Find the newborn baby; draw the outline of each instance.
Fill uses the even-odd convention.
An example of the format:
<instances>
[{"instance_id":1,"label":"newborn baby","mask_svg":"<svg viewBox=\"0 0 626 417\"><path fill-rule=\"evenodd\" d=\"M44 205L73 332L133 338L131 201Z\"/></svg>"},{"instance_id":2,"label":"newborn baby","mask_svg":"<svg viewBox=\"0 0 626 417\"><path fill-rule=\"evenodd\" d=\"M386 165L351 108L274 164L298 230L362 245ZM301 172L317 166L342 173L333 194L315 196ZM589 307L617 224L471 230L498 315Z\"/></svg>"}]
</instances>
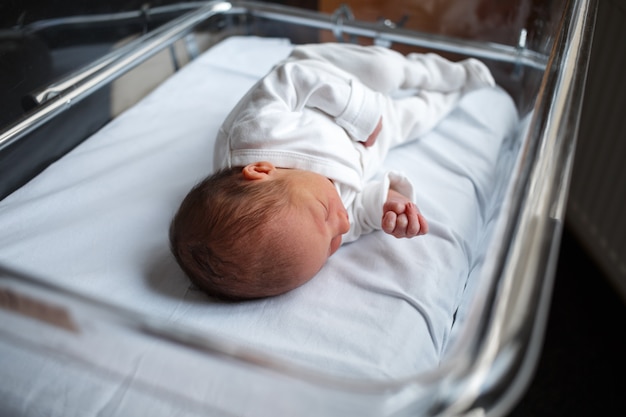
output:
<instances>
[{"instance_id":1,"label":"newborn baby","mask_svg":"<svg viewBox=\"0 0 626 417\"><path fill-rule=\"evenodd\" d=\"M380 230L399 238L410 238L427 233L428 224L414 202L413 184L399 172L378 172L390 149L428 132L450 111L465 93L495 83L486 65L472 58L454 63L434 54L402 54L382 47L327 43L297 46L287 59L278 64L243 97L227 117L219 131L214 152L214 173L194 187L185 198L171 223L170 238L172 252L190 280L210 295L221 299L242 300L278 295L302 285L313 277L342 243L354 241L362 234Z\"/></svg>"}]
</instances>

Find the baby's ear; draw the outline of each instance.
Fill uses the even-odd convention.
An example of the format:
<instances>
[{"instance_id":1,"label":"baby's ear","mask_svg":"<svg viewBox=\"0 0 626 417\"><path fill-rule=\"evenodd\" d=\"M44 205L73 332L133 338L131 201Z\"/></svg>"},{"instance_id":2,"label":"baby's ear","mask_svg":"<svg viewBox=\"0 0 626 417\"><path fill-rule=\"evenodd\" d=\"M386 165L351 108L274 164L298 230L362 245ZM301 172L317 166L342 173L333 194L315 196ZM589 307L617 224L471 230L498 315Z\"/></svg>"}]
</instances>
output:
<instances>
[{"instance_id":1,"label":"baby's ear","mask_svg":"<svg viewBox=\"0 0 626 417\"><path fill-rule=\"evenodd\" d=\"M248 180L259 180L266 179L272 172L276 170L275 166L271 163L266 161L260 161L258 162L252 163L245 166L242 171L244 178Z\"/></svg>"}]
</instances>

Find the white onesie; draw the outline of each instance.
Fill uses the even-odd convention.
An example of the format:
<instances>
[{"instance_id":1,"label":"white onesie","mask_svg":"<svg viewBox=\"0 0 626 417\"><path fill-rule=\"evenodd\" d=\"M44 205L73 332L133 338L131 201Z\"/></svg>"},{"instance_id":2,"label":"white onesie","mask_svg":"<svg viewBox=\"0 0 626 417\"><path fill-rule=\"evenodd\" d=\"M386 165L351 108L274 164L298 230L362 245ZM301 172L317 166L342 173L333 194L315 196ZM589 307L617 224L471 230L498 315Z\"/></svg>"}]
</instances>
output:
<instances>
[{"instance_id":1,"label":"white onesie","mask_svg":"<svg viewBox=\"0 0 626 417\"><path fill-rule=\"evenodd\" d=\"M343 242L353 241L361 235L381 228L382 208L390 187L414 200L413 187L403 175L391 171L378 176L382 162L390 149L430 131L453 108L463 94L484 86L494 86L494 81L487 67L479 61L470 59L455 63L434 54L410 54L405 56L388 48L335 43L296 46L287 59L278 64L243 97L228 116L219 130L214 157L215 169L243 165L266 160L278 167L313 171L333 181L349 214L351 227L349 232L343 236ZM367 147L363 145L381 119L383 127L373 146Z\"/></svg>"}]
</instances>

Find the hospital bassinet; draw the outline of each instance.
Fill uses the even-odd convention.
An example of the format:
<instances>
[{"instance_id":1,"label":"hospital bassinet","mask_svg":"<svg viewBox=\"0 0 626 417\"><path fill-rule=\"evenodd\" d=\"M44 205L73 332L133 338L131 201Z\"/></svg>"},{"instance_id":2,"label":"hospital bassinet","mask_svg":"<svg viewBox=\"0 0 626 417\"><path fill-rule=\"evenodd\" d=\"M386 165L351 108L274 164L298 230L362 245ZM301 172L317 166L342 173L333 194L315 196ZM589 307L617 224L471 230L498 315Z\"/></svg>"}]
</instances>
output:
<instances>
[{"instance_id":1,"label":"hospital bassinet","mask_svg":"<svg viewBox=\"0 0 626 417\"><path fill-rule=\"evenodd\" d=\"M465 3L465 10L446 3L447 23L433 24L424 5L423 31L411 26L413 14L394 22L374 8L375 21L360 20L345 4L330 13L267 3L218 1L180 4L124 14L33 23L21 29L34 37L76 25L114 27L129 39L75 73L23 98L28 111L0 134L0 317L0 414L15 416L175 415L328 416L504 415L515 404L528 383L538 356L547 314L575 142L595 10L592 0L520 2L504 12L493 2ZM236 304L214 302L189 285L167 251L167 223L186 190L210 170L210 144L223 117L250 85L289 52L293 44L327 41L372 43L408 52L436 51L452 59L474 56L488 64L501 88L470 95L427 137L391 153L389 167L402 167L419 182L421 208L432 220L431 237L395 242L376 232L342 248L314 280L289 294L272 299ZM124 90L132 75L144 82L164 55L177 72L138 102L110 110L110 92ZM130 37L135 20L143 20L142 35Z\"/></svg>"}]
</instances>

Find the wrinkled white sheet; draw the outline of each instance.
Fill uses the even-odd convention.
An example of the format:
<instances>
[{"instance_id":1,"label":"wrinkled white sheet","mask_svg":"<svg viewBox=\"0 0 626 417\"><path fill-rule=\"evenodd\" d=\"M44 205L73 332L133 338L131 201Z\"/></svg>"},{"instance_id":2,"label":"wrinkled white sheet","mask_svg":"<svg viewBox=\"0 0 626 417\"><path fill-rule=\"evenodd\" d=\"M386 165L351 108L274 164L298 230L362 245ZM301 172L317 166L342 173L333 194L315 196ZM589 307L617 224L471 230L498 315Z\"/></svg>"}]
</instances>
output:
<instances>
[{"instance_id":1,"label":"wrinkled white sheet","mask_svg":"<svg viewBox=\"0 0 626 417\"><path fill-rule=\"evenodd\" d=\"M227 113L247 89L292 48L286 40L237 37L225 40L174 75L150 95L0 203L0 263L43 277L71 290L165 321L194 329L205 336L215 334L303 366L335 375L379 379L405 377L436 367L450 337L454 314L462 299L468 275L484 250L482 234L490 218L493 191L498 179L493 171L504 139L513 134L519 120L511 98L497 87L470 93L437 128L418 141L392 151L385 165L408 175L416 185L417 203L429 222L430 234L412 240L399 240L378 231L342 247L312 281L281 297L239 304L215 303L192 287L180 271L168 249L167 233L170 219L189 188L211 171L211 149L216 132ZM71 410L72 398L89 403L101 391L84 389L100 379L90 374L89 382L65 372L44 356L37 359L38 366L28 365L25 353L0 341L0 368L19 382L1 385L0 398L17 404L20 398L28 399L31 409L59 397L56 387L64 392L63 414ZM141 369L133 369L133 376L141 375Z\"/></svg>"}]
</instances>

